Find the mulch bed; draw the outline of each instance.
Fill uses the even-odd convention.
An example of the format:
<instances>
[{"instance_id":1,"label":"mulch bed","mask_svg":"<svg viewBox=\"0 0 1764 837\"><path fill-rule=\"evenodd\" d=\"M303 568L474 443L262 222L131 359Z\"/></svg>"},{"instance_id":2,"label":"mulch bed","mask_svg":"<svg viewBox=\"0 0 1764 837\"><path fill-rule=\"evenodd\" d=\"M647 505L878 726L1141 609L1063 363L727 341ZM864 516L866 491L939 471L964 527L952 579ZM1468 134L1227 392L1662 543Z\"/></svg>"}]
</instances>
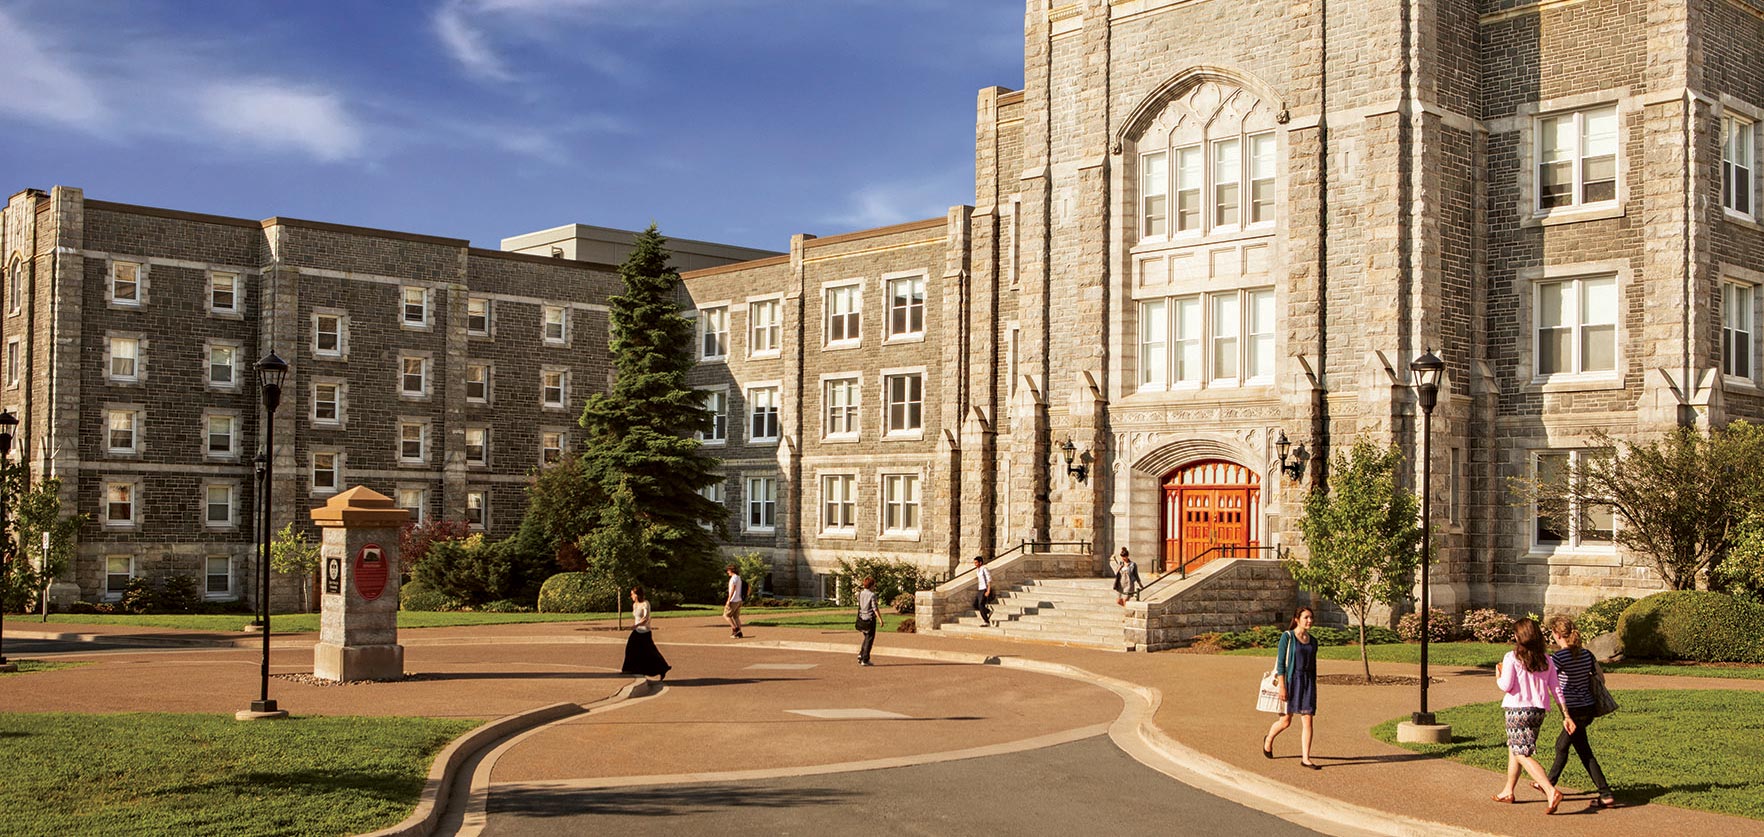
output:
<instances>
[{"instance_id":1,"label":"mulch bed","mask_svg":"<svg viewBox=\"0 0 1764 837\"><path fill-rule=\"evenodd\" d=\"M432 675L413 673L406 673L397 680L381 681L369 680L341 681L319 678L310 673L274 674L271 678L310 686L327 687L369 685L392 682L407 682L433 679Z\"/></svg>"},{"instance_id":2,"label":"mulch bed","mask_svg":"<svg viewBox=\"0 0 1764 837\"><path fill-rule=\"evenodd\" d=\"M1371 685L1378 686L1418 686L1421 682L1418 676L1374 675L1372 681L1369 685L1364 676L1358 674L1352 675L1330 674L1317 676L1317 680L1320 685L1359 686ZM1445 682L1442 678L1430 677L1429 683L1441 683Z\"/></svg>"}]
</instances>

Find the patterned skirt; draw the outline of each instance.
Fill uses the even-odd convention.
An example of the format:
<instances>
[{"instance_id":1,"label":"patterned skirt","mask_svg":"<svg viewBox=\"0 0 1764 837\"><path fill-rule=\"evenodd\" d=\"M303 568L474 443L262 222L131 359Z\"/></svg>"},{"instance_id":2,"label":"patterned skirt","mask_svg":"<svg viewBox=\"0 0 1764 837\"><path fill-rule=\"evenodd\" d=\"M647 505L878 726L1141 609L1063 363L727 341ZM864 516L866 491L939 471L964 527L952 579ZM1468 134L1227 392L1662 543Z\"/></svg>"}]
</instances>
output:
<instances>
[{"instance_id":1,"label":"patterned skirt","mask_svg":"<svg viewBox=\"0 0 1764 837\"><path fill-rule=\"evenodd\" d=\"M1520 708L1506 708L1505 713L1507 741L1510 752L1515 755L1530 756L1535 752L1540 729L1547 713L1546 709L1527 707Z\"/></svg>"}]
</instances>

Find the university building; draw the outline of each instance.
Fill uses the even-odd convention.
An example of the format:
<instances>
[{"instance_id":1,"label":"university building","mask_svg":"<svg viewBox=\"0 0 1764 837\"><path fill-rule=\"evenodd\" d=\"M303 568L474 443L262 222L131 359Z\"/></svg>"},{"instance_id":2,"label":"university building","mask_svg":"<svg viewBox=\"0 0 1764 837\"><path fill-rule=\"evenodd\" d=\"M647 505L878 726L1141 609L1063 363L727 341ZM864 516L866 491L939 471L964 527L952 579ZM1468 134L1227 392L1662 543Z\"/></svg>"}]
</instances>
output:
<instances>
[{"instance_id":1,"label":"university building","mask_svg":"<svg viewBox=\"0 0 1764 837\"><path fill-rule=\"evenodd\" d=\"M944 571L1034 540L1078 555L1081 573L1126 546L1149 568L1279 544L1302 552L1295 521L1328 456L1362 436L1414 450L1419 483L1419 415L1410 363L1430 347L1447 363L1432 424L1433 599L1440 608L1569 609L1661 586L1644 559L1615 546L1609 509L1579 508L1559 527L1516 499L1510 480L1564 473L1600 430L1624 440L1764 415L1757 330L1764 251L1755 163L1764 99L1764 6L1759 0L1386 0L1297 4L1275 0L1027 0L1024 90L981 89L977 101L974 203L923 222L824 238L794 236L787 255L685 274L700 329L698 381L720 418L709 442L727 461L734 548L771 554L779 586L815 593L842 556L892 556ZM1280 439L1293 446L1281 470Z\"/></svg>"}]
</instances>

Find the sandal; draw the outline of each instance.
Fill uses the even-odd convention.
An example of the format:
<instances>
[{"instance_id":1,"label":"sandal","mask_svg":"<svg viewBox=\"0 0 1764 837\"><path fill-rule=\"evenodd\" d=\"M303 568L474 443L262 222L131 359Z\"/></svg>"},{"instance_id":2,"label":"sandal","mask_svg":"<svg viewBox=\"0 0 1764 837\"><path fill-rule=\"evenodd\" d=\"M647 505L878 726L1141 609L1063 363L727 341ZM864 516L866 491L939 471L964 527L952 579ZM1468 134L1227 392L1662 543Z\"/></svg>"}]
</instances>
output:
<instances>
[{"instance_id":1,"label":"sandal","mask_svg":"<svg viewBox=\"0 0 1764 837\"><path fill-rule=\"evenodd\" d=\"M1550 799L1545 811L1546 815L1554 814L1557 810L1566 795L1561 792L1558 789Z\"/></svg>"},{"instance_id":2,"label":"sandal","mask_svg":"<svg viewBox=\"0 0 1764 837\"><path fill-rule=\"evenodd\" d=\"M1514 797L1510 796L1497 795L1491 796L1491 800L1498 803L1511 804L1514 802Z\"/></svg>"}]
</instances>

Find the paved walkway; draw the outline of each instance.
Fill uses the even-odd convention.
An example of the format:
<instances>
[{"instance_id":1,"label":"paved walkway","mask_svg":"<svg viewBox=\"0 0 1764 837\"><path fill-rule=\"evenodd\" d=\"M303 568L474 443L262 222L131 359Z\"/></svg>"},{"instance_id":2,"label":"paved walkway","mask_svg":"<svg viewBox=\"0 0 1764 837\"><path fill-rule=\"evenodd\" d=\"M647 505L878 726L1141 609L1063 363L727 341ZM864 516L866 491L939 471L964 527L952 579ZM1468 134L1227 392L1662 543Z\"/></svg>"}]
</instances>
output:
<instances>
[{"instance_id":1,"label":"paved walkway","mask_svg":"<svg viewBox=\"0 0 1764 837\"><path fill-rule=\"evenodd\" d=\"M1072 679L1007 667L960 665L890 655L897 649L1042 661L1157 690L1156 728L1211 767L1215 791L1271 779L1306 794L1457 828L1504 834L1764 834L1764 823L1653 804L1587 813L1576 799L1565 804L1572 815L1543 819L1541 799L1521 793L1522 805L1502 806L1486 801L1501 779L1488 771L1411 753L1370 738L1369 727L1413 709L1413 688L1341 686L1322 689L1314 751L1324 771L1298 767L1296 727L1279 741L1276 761L1262 759L1258 745L1270 717L1253 711L1254 688L1267 664L1264 659L1175 653L1125 654L1003 641L885 633L878 638L875 669L855 666L855 632L749 627L747 640L731 640L718 620L697 617L659 620L657 640L676 667L662 694L606 715L604 721L563 723L510 745L493 763L496 785L618 781L654 784L657 774L696 776L748 765L810 773L863 756L884 759L1033 743L1040 747L1093 735L1123 711L1119 696ZM623 635L557 623L406 630L407 668L423 677L401 683L319 688L275 679L271 695L294 713L495 717L558 701L587 703L608 697L632 681L617 673ZM0 706L17 711L234 711L257 694L258 654L252 649L224 648L92 654L95 665L0 679ZM1490 672L1436 667L1430 698L1437 709L1496 697ZM1612 674L1612 688L1764 689L1764 682ZM311 671L310 636L277 637L271 659L275 673ZM905 716L882 724L873 717L831 718L791 713L789 709L879 711ZM1354 673L1358 662L1320 661L1323 673ZM1413 674L1413 666L1375 663L1375 671ZM850 647L844 654L799 650L829 644Z\"/></svg>"}]
</instances>

